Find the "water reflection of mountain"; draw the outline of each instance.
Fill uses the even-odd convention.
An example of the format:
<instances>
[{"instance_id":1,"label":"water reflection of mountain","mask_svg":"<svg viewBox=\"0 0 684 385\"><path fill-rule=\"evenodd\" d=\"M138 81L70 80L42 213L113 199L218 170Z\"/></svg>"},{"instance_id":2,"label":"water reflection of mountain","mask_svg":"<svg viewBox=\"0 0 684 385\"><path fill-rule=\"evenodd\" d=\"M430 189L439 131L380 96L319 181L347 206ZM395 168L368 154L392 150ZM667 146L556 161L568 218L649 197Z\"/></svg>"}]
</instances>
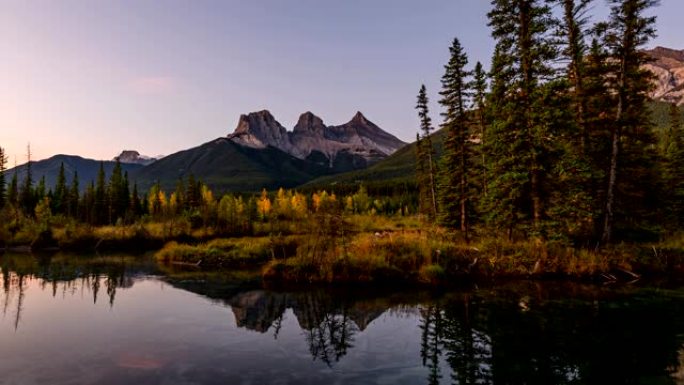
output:
<instances>
[{"instance_id":1,"label":"water reflection of mountain","mask_svg":"<svg viewBox=\"0 0 684 385\"><path fill-rule=\"evenodd\" d=\"M286 309L292 309L301 328L307 330L313 329L332 316L341 315L353 322L356 328L362 331L375 319L381 315L388 309L389 305L378 301L341 301L337 298L333 298L327 293L319 291L292 293L278 293L261 290L254 290L237 294L225 302L230 305L235 317L238 326L264 333L281 318Z\"/></svg>"},{"instance_id":2,"label":"water reflection of mountain","mask_svg":"<svg viewBox=\"0 0 684 385\"><path fill-rule=\"evenodd\" d=\"M172 285L208 296L229 306L233 313L238 327L262 333L271 331L277 339L285 312L290 308L306 338L312 357L331 366L344 357L353 346L356 334L365 330L371 322L390 309L394 309L396 315L407 308L401 304L416 300L417 294L405 295L377 293L373 296L358 290L315 290L284 292L279 292L245 287L228 281L218 285L214 282L182 280L178 281L170 280Z\"/></svg>"}]
</instances>

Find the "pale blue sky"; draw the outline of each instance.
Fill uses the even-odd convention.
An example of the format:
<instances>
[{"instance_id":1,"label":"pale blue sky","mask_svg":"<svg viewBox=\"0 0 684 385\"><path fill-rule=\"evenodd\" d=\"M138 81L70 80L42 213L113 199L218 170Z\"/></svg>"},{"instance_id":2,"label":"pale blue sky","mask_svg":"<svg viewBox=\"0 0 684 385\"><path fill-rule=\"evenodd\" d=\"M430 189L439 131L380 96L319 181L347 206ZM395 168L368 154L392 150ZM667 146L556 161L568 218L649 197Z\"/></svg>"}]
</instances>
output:
<instances>
[{"instance_id":1,"label":"pale blue sky","mask_svg":"<svg viewBox=\"0 0 684 385\"><path fill-rule=\"evenodd\" d=\"M358 110L388 131L407 141L415 137L417 120L414 108L416 94L421 83L426 83L433 102L433 119L438 120L437 91L451 40L458 36L474 63L478 60L488 63L493 46L487 25L488 0L328 0L178 1L0 0L0 146L7 148L11 161L25 162L25 144L31 142L35 160L63 152L99 159L111 158L123 149L136 149L147 155L169 154L233 132L239 114L268 108L283 125L291 129L300 113L309 110L322 117L327 124L342 124ZM664 0L655 12L659 17L659 37L651 44L683 49L681 19L684 12L683 0ZM606 13L603 0L598 1L593 13L600 17Z\"/></svg>"}]
</instances>

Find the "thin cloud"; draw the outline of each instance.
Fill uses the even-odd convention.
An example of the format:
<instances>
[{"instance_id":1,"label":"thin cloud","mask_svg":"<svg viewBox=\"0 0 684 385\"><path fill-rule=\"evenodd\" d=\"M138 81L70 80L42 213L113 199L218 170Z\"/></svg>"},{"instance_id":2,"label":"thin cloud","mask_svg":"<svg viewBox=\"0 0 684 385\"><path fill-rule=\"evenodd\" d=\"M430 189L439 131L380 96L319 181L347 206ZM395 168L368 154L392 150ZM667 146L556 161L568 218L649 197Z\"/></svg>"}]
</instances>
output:
<instances>
[{"instance_id":1,"label":"thin cloud","mask_svg":"<svg viewBox=\"0 0 684 385\"><path fill-rule=\"evenodd\" d=\"M175 93L177 86L177 79L170 77L165 77L154 76L150 77L137 77L130 80L127 87L134 93L144 95L169 95Z\"/></svg>"}]
</instances>

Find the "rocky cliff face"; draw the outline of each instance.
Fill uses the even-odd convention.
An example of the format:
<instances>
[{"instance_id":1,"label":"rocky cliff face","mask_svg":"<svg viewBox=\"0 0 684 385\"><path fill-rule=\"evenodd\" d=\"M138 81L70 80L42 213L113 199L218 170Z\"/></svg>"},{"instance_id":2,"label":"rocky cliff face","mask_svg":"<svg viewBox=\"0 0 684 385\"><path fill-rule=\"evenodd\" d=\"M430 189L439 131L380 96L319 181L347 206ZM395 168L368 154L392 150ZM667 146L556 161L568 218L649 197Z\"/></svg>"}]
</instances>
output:
<instances>
[{"instance_id":1,"label":"rocky cliff face","mask_svg":"<svg viewBox=\"0 0 684 385\"><path fill-rule=\"evenodd\" d=\"M406 144L382 129L368 120L359 111L348 123L338 126L326 126L322 119L310 112L302 113L292 132L287 130L266 110L240 116L236 130L227 137L240 145L257 148L275 147L298 158L308 160L341 171L362 168L373 162L383 159Z\"/></svg>"},{"instance_id":2,"label":"rocky cliff face","mask_svg":"<svg viewBox=\"0 0 684 385\"><path fill-rule=\"evenodd\" d=\"M677 50L661 47L653 48L655 49L644 51L655 60L651 63L644 66L656 75L655 87L650 96L654 99L679 105L684 105L684 50Z\"/></svg>"},{"instance_id":3,"label":"rocky cliff face","mask_svg":"<svg viewBox=\"0 0 684 385\"><path fill-rule=\"evenodd\" d=\"M121 154L113 158L113 162L117 160L121 163L130 164L148 165L154 162L159 159L141 155L138 151L130 150L124 150Z\"/></svg>"}]
</instances>

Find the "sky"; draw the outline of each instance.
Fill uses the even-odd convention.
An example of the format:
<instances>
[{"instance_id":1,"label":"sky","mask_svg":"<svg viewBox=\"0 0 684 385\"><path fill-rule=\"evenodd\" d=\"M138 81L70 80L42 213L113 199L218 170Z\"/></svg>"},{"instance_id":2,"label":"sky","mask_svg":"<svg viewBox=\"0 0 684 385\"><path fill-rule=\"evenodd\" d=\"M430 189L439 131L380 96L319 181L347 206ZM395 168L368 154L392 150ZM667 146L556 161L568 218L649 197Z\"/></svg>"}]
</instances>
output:
<instances>
[{"instance_id":1,"label":"sky","mask_svg":"<svg viewBox=\"0 0 684 385\"><path fill-rule=\"evenodd\" d=\"M165 155L196 146L234 131L240 114L267 109L287 128L291 130L301 112L312 111L329 125L346 123L358 111L390 133L408 142L414 138L418 123L414 108L417 92L423 82L428 88L433 120L438 121L439 82L453 37L459 37L473 64L478 60L488 65L493 48L486 16L491 4L484 0L220 0L152 0L91 1L87 0L0 0L0 146L5 148L11 166L26 162L26 145L31 144L32 159L37 160L57 154L71 154L97 159L110 159L126 148L148 155ZM659 36L648 45L684 49L682 19L684 0L663 0L657 9ZM591 13L599 19L607 15L603 0L598 0Z\"/></svg>"}]
</instances>

